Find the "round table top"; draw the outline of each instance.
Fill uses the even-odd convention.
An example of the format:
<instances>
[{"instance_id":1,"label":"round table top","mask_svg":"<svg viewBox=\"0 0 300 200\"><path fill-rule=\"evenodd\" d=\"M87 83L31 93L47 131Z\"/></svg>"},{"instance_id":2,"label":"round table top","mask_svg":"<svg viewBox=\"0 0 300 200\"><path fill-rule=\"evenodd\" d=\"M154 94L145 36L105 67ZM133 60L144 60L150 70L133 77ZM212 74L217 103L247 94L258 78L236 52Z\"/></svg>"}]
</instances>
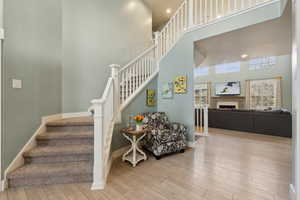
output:
<instances>
[{"instance_id":1,"label":"round table top","mask_svg":"<svg viewBox=\"0 0 300 200\"><path fill-rule=\"evenodd\" d=\"M125 128L123 128L122 127L121 132L134 135L138 135L143 134L149 131L149 129L147 128L142 128L144 129L137 131L135 128L129 127Z\"/></svg>"}]
</instances>

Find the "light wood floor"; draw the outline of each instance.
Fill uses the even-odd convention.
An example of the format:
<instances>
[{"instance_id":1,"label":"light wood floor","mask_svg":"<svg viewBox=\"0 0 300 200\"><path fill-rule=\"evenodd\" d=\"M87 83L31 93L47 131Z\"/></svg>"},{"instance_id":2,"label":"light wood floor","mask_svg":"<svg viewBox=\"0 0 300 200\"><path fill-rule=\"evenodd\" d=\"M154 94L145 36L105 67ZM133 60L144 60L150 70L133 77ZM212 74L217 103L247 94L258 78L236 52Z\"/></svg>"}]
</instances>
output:
<instances>
[{"instance_id":1,"label":"light wood floor","mask_svg":"<svg viewBox=\"0 0 300 200\"><path fill-rule=\"evenodd\" d=\"M183 154L178 154L166 157L158 161L151 157L145 162L141 163L135 168L130 167L130 165L117 160L113 164L106 189L102 191L90 191L90 184L73 184L65 185L43 186L36 188L28 188L10 189L0 194L0 200L169 200L284 200L288 200L288 185L291 181L291 141L290 139L214 129L210 129L211 136L204 138L199 138L195 149L189 149Z\"/></svg>"}]
</instances>

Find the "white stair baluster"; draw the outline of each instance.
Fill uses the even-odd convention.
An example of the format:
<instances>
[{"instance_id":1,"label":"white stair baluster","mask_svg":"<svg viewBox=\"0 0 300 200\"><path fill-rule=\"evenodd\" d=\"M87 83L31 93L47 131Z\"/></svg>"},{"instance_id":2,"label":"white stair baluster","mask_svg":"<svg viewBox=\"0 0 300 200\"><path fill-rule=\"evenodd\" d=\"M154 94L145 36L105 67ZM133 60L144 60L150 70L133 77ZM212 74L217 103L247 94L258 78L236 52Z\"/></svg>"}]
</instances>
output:
<instances>
[{"instance_id":1,"label":"white stair baluster","mask_svg":"<svg viewBox=\"0 0 300 200\"><path fill-rule=\"evenodd\" d=\"M235 13L238 9L237 0L234 0L234 11Z\"/></svg>"},{"instance_id":2,"label":"white stair baluster","mask_svg":"<svg viewBox=\"0 0 300 200\"><path fill-rule=\"evenodd\" d=\"M184 29L184 13L182 8L180 11L180 25L181 33L183 33Z\"/></svg>"},{"instance_id":3,"label":"white stair baluster","mask_svg":"<svg viewBox=\"0 0 300 200\"><path fill-rule=\"evenodd\" d=\"M207 23L208 19L207 21L208 17L208 13L207 11L208 9L208 5L207 0L204 0L204 4L205 2L204 7L204 23Z\"/></svg>"},{"instance_id":4,"label":"white stair baluster","mask_svg":"<svg viewBox=\"0 0 300 200\"><path fill-rule=\"evenodd\" d=\"M122 71L122 77L123 85L122 90L123 96L122 94L123 100L122 104L124 101L125 103L126 97L126 88L125 90L126 86L126 83L125 85L126 81L126 73L125 75L124 71Z\"/></svg>"},{"instance_id":5,"label":"white stair baluster","mask_svg":"<svg viewBox=\"0 0 300 200\"><path fill-rule=\"evenodd\" d=\"M200 17L199 24L203 24L204 23L204 19L203 4L203 0L198 0L200 5L199 15Z\"/></svg>"},{"instance_id":6,"label":"white stair baluster","mask_svg":"<svg viewBox=\"0 0 300 200\"><path fill-rule=\"evenodd\" d=\"M131 79L130 74L130 68L131 67L127 68L126 72L127 70L127 87L128 85L127 92L127 99L130 95L130 77Z\"/></svg>"},{"instance_id":7,"label":"white stair baluster","mask_svg":"<svg viewBox=\"0 0 300 200\"><path fill-rule=\"evenodd\" d=\"M205 105L204 108L204 136L208 136L209 135L208 132L208 105Z\"/></svg>"},{"instance_id":8,"label":"white stair baluster","mask_svg":"<svg viewBox=\"0 0 300 200\"><path fill-rule=\"evenodd\" d=\"M139 87L142 83L142 62L143 61L139 60Z\"/></svg>"},{"instance_id":9,"label":"white stair baluster","mask_svg":"<svg viewBox=\"0 0 300 200\"><path fill-rule=\"evenodd\" d=\"M215 0L215 18L218 18L219 14L219 3L218 5L219 0Z\"/></svg>"},{"instance_id":10,"label":"white stair baluster","mask_svg":"<svg viewBox=\"0 0 300 200\"><path fill-rule=\"evenodd\" d=\"M209 13L210 17L209 15L209 21L213 19L213 1L212 0L208 1L210 2L210 15Z\"/></svg>"}]
</instances>

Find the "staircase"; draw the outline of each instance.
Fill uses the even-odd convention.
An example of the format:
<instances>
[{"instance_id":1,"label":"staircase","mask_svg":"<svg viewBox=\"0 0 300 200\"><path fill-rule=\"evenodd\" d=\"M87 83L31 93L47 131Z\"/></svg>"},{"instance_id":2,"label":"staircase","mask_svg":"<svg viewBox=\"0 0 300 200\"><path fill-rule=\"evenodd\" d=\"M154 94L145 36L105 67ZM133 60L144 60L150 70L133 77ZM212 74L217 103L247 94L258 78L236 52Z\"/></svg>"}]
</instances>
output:
<instances>
[{"instance_id":1,"label":"staircase","mask_svg":"<svg viewBox=\"0 0 300 200\"><path fill-rule=\"evenodd\" d=\"M83 182L92 182L93 178L93 143L94 137L93 130L94 124L92 118L87 117L85 118L76 118L64 119L52 122L46 124L46 132L36 137L37 146L23 154L25 165L8 174L7 178L9 187L15 187L34 186L52 184L72 183Z\"/></svg>"},{"instance_id":2,"label":"staircase","mask_svg":"<svg viewBox=\"0 0 300 200\"><path fill-rule=\"evenodd\" d=\"M226 19L240 12L246 12L257 7L262 7L268 4L281 2L279 0L185 0L160 32L155 32L154 45L138 56L124 67L115 64L111 65L111 73L102 97L91 101L92 105L89 110L93 113L93 118L77 118L65 119L53 122L47 124L47 132L36 137L38 146L24 154L25 165L9 174L7 177L9 187L64 183L87 182L92 182L92 189L102 189L105 187L107 175L110 169L110 150L114 126L121 121L121 112L147 85L159 72L159 63L170 51L185 34L219 20Z\"/></svg>"}]
</instances>

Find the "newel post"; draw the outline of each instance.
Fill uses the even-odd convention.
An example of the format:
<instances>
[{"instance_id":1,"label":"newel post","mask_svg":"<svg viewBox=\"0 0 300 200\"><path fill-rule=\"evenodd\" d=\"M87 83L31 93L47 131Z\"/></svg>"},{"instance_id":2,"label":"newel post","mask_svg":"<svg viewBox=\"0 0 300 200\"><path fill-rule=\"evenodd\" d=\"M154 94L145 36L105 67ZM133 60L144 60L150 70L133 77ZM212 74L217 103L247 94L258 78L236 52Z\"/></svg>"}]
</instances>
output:
<instances>
[{"instance_id":1,"label":"newel post","mask_svg":"<svg viewBox=\"0 0 300 200\"><path fill-rule=\"evenodd\" d=\"M194 23L194 0L188 0L188 29L192 27L193 27Z\"/></svg>"},{"instance_id":2,"label":"newel post","mask_svg":"<svg viewBox=\"0 0 300 200\"><path fill-rule=\"evenodd\" d=\"M92 190L97 190L104 189L105 185L105 174L104 157L103 153L104 149L104 144L103 123L103 102L100 100L93 100L91 103L93 104L94 112L94 158L93 175L93 179Z\"/></svg>"},{"instance_id":3,"label":"newel post","mask_svg":"<svg viewBox=\"0 0 300 200\"><path fill-rule=\"evenodd\" d=\"M119 73L121 66L117 64L112 64L110 65L111 71L111 77L112 77L114 81L113 85L114 89L114 104L113 104L116 123L121 123L121 119L120 104L120 79L119 81L120 76Z\"/></svg>"}]
</instances>

